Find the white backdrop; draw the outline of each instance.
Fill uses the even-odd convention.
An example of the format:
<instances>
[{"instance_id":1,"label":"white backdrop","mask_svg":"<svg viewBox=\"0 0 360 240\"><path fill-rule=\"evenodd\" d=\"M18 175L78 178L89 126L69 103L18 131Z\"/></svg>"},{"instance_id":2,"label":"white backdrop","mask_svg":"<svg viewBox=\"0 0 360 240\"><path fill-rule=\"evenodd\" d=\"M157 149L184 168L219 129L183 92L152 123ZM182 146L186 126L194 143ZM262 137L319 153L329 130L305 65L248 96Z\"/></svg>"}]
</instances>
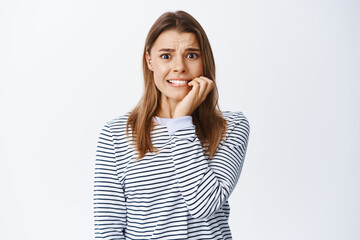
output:
<instances>
[{"instance_id":1,"label":"white backdrop","mask_svg":"<svg viewBox=\"0 0 360 240\"><path fill-rule=\"evenodd\" d=\"M49 1L20 1L0 0L0 101L1 107L0 228L0 239L9 240L17 239L56 240L93 238L92 192L95 151L98 135L105 122L131 110L140 98L142 90L141 56L146 35L153 22L165 11L182 9L189 12L202 24L211 42L217 66L217 80L220 93L221 109L242 111L248 118L251 128L249 146L240 180L230 199L231 210L230 223L234 239L259 240L341 239L354 240L360 238L360 217L359 130L360 114L359 107L360 1L281 0L203 1L97 1L93 0Z\"/></svg>"}]
</instances>

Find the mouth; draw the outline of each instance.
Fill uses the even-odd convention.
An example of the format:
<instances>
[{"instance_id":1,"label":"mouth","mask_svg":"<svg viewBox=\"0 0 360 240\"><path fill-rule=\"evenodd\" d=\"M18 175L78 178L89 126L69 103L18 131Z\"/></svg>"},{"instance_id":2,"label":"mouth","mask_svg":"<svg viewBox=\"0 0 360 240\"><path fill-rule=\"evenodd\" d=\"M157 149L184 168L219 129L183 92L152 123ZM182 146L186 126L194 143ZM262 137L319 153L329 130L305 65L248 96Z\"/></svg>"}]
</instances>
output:
<instances>
[{"instance_id":1,"label":"mouth","mask_svg":"<svg viewBox=\"0 0 360 240\"><path fill-rule=\"evenodd\" d=\"M188 86L188 83L192 80L180 79L182 80L178 79L168 79L170 80L166 80L171 86L180 87L184 86Z\"/></svg>"}]
</instances>

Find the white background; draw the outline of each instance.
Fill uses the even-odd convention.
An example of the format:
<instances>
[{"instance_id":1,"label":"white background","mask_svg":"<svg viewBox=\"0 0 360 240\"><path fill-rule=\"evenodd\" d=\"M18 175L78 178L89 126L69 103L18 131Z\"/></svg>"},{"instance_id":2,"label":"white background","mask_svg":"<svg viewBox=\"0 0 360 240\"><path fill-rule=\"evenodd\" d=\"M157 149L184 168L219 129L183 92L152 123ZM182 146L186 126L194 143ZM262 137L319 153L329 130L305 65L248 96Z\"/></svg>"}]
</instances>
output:
<instances>
[{"instance_id":1,"label":"white background","mask_svg":"<svg viewBox=\"0 0 360 240\"><path fill-rule=\"evenodd\" d=\"M359 239L360 235L360 219L359 130L360 114L359 107L360 1L281 0L205 1L93 1L20 1L0 0L0 88L1 120L0 211L0 240L25 239L44 240L93 239L92 191L95 151L98 135L104 123L132 109L142 94L141 56L146 35L153 22L165 11L182 9L189 12L202 24L211 42L217 66L217 80L222 110L242 111L248 118L251 128L248 150L239 183L230 198L231 211L230 224L235 240Z\"/></svg>"}]
</instances>

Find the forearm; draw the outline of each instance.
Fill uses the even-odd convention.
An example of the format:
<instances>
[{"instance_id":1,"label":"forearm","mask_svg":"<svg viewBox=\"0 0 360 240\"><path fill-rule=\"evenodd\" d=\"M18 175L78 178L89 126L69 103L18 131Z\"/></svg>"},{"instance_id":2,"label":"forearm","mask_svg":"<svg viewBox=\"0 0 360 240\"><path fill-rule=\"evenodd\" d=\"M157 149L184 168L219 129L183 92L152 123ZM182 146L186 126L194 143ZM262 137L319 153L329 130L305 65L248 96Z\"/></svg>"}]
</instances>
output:
<instances>
[{"instance_id":1,"label":"forearm","mask_svg":"<svg viewBox=\"0 0 360 240\"><path fill-rule=\"evenodd\" d=\"M168 127L171 134L171 143L175 170L177 174L179 187L191 215L196 218L203 218L211 216L215 212L224 204L233 190L236 184L242 168L243 159L245 155L246 146L226 144L219 148L217 152L211 161L214 168L209 166L209 161L205 158L201 144L196 134L194 125L190 125L177 129L173 126ZM232 170L228 171L229 166Z\"/></svg>"},{"instance_id":2,"label":"forearm","mask_svg":"<svg viewBox=\"0 0 360 240\"><path fill-rule=\"evenodd\" d=\"M100 135L97 150L95 165L94 192L94 210L95 232L95 237L98 239L125 239L123 232L126 222L126 214L124 192L117 175L116 164L116 160L111 131L108 126L105 126Z\"/></svg>"}]
</instances>

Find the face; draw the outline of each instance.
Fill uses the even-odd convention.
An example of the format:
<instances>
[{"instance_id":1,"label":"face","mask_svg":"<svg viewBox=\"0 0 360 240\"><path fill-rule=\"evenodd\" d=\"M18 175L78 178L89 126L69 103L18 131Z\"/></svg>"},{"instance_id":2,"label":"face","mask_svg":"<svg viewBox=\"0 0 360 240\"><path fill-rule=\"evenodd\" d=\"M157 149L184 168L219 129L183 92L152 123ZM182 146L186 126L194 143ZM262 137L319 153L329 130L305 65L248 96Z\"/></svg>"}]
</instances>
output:
<instances>
[{"instance_id":1,"label":"face","mask_svg":"<svg viewBox=\"0 0 360 240\"><path fill-rule=\"evenodd\" d=\"M146 53L146 57L149 69L154 72L154 83L161 93L162 102L165 98L168 101L181 101L188 93L192 89L187 85L190 80L203 75L203 63L199 45L196 37L194 33L180 32L176 30L168 30L161 33L151 48L150 55Z\"/></svg>"}]
</instances>

